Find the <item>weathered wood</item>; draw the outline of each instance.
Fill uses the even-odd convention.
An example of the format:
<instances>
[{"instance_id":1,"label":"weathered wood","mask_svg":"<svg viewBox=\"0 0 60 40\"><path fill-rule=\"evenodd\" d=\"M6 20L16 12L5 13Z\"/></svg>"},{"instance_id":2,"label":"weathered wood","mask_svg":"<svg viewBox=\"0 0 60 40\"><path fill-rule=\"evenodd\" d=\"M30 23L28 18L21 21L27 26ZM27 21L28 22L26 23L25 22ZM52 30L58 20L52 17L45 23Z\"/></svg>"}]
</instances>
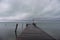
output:
<instances>
[{"instance_id":1,"label":"weathered wood","mask_svg":"<svg viewBox=\"0 0 60 40\"><path fill-rule=\"evenodd\" d=\"M17 32L18 24L16 24L15 33L16 39L17 37Z\"/></svg>"},{"instance_id":2,"label":"weathered wood","mask_svg":"<svg viewBox=\"0 0 60 40\"><path fill-rule=\"evenodd\" d=\"M24 31L21 34L22 34L18 36L16 40L57 40L53 38L53 37L47 34L48 34L36 26L36 24L33 23L33 24L29 24L28 27L25 28ZM27 26L27 25L26 26ZM35 27L36 26L36 27Z\"/></svg>"}]
</instances>

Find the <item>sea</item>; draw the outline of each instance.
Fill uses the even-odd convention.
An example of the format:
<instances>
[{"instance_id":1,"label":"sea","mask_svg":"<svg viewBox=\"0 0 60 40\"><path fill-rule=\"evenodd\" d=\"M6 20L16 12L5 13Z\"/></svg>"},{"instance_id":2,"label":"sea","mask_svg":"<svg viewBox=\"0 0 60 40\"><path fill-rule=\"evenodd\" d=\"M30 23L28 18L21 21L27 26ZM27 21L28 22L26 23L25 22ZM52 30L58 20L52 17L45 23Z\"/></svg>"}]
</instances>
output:
<instances>
[{"instance_id":1,"label":"sea","mask_svg":"<svg viewBox=\"0 0 60 40\"><path fill-rule=\"evenodd\" d=\"M22 31L26 28L26 23L33 23L31 22L0 22L0 40L15 40L16 39L15 34L16 23L17 25L18 23L17 34L18 35L20 35ZM40 28L47 33L54 38L58 40L60 40L60 21L56 22L58 21L54 21L46 22L48 21L45 22L41 21L43 22L38 21L37 23L37 21L35 22L38 28L39 27Z\"/></svg>"}]
</instances>

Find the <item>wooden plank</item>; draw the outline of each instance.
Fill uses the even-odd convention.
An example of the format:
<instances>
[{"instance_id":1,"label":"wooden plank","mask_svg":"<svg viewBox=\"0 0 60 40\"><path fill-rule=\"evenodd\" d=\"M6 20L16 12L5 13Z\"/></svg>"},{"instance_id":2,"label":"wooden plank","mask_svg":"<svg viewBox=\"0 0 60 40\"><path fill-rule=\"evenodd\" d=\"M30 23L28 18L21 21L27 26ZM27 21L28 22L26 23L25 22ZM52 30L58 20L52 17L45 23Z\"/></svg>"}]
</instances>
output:
<instances>
[{"instance_id":1,"label":"wooden plank","mask_svg":"<svg viewBox=\"0 0 60 40\"><path fill-rule=\"evenodd\" d=\"M24 29L24 31L21 33L22 34L17 37L17 40L57 40L52 37L53 37L47 34L47 33L40 29L40 28L37 27L36 25L35 26L33 24L30 24L28 25L29 26ZM35 26L36 26L36 27Z\"/></svg>"}]
</instances>

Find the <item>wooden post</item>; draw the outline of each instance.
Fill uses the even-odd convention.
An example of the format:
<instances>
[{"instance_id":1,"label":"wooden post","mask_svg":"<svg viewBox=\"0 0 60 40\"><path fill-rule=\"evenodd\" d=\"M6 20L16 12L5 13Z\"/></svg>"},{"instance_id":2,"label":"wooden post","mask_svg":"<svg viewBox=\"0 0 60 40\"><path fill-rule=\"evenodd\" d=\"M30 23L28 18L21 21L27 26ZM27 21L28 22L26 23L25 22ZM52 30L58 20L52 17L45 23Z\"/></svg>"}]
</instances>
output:
<instances>
[{"instance_id":1,"label":"wooden post","mask_svg":"<svg viewBox=\"0 0 60 40\"><path fill-rule=\"evenodd\" d=\"M17 37L17 30L18 24L16 24L15 33L16 39Z\"/></svg>"}]
</instances>

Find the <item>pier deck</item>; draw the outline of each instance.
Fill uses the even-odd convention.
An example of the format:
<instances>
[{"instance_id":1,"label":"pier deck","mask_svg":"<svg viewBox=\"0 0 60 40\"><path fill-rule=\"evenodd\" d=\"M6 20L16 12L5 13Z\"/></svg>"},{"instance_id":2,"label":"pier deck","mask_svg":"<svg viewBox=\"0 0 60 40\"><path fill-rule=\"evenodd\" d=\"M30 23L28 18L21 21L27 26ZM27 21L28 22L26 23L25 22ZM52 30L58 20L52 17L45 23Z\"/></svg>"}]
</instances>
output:
<instances>
[{"instance_id":1,"label":"pier deck","mask_svg":"<svg viewBox=\"0 0 60 40\"><path fill-rule=\"evenodd\" d=\"M51 36L49 35L45 32L39 28L35 25L31 24L27 25L26 27L21 34L21 35L18 36L16 40L56 40Z\"/></svg>"}]
</instances>

